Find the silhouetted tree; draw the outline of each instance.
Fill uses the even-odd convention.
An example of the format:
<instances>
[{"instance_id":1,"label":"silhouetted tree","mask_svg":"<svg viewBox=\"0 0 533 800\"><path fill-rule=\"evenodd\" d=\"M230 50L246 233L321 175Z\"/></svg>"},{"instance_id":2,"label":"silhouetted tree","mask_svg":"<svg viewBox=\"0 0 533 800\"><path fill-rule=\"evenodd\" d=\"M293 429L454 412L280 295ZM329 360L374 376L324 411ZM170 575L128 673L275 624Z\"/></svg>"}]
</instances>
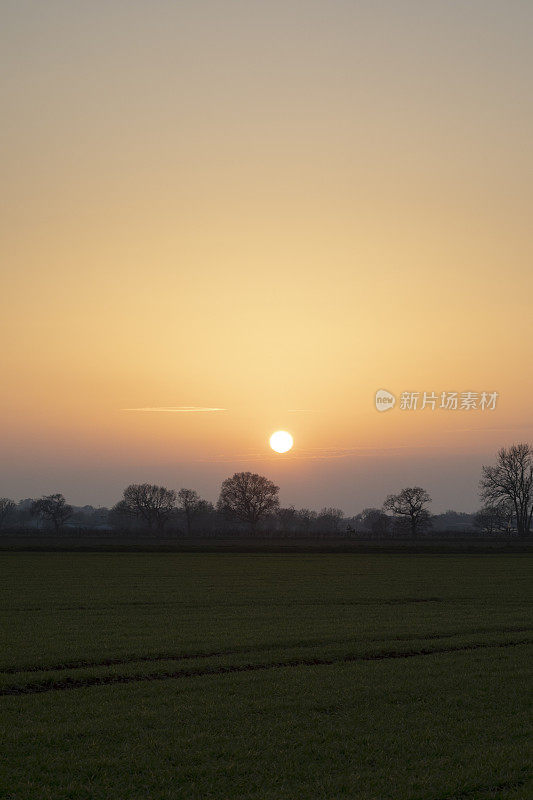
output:
<instances>
[{"instance_id":1,"label":"silhouetted tree","mask_svg":"<svg viewBox=\"0 0 533 800\"><path fill-rule=\"evenodd\" d=\"M188 535L191 535L193 519L203 513L212 511L213 507L211 503L201 498L198 493L194 490L182 488L179 491L177 496L178 500L177 508L184 514L186 521Z\"/></svg>"},{"instance_id":2,"label":"silhouetted tree","mask_svg":"<svg viewBox=\"0 0 533 800\"><path fill-rule=\"evenodd\" d=\"M128 505L123 499L114 505L109 511L108 520L112 527L119 530L128 530L138 526L139 521Z\"/></svg>"},{"instance_id":3,"label":"silhouetted tree","mask_svg":"<svg viewBox=\"0 0 533 800\"><path fill-rule=\"evenodd\" d=\"M317 527L324 532L338 533L341 521L344 517L344 513L341 509L330 507L323 507L319 513L317 519Z\"/></svg>"},{"instance_id":4,"label":"silhouetted tree","mask_svg":"<svg viewBox=\"0 0 533 800\"><path fill-rule=\"evenodd\" d=\"M298 513L293 505L286 508L279 508L276 512L276 517L281 531L287 533L294 532L298 527L299 520L298 519Z\"/></svg>"},{"instance_id":5,"label":"silhouetted tree","mask_svg":"<svg viewBox=\"0 0 533 800\"><path fill-rule=\"evenodd\" d=\"M466 512L459 512L450 509L438 515L432 515L431 520L431 526L434 531L449 531L466 532L472 529L474 525L474 515Z\"/></svg>"},{"instance_id":6,"label":"silhouetted tree","mask_svg":"<svg viewBox=\"0 0 533 800\"><path fill-rule=\"evenodd\" d=\"M522 443L506 448L501 448L498 452L496 466L483 466L480 483L481 497L486 504L492 506L497 506L503 501L508 501L514 509L518 534L524 536L529 534L533 512L533 450L529 444Z\"/></svg>"},{"instance_id":7,"label":"silhouetted tree","mask_svg":"<svg viewBox=\"0 0 533 800\"><path fill-rule=\"evenodd\" d=\"M374 536L386 533L389 527L390 521L389 517L380 509L376 508L366 508L361 512L360 519L363 526Z\"/></svg>"},{"instance_id":8,"label":"silhouetted tree","mask_svg":"<svg viewBox=\"0 0 533 800\"><path fill-rule=\"evenodd\" d=\"M318 515L316 511L304 508L297 510L297 523L300 530L305 533L311 533L317 522Z\"/></svg>"},{"instance_id":9,"label":"silhouetted tree","mask_svg":"<svg viewBox=\"0 0 533 800\"><path fill-rule=\"evenodd\" d=\"M99 529L108 527L110 510L105 507L95 507L91 505L85 505L81 507L74 507L71 522L85 529Z\"/></svg>"},{"instance_id":10,"label":"silhouetted tree","mask_svg":"<svg viewBox=\"0 0 533 800\"><path fill-rule=\"evenodd\" d=\"M15 517L16 526L22 527L27 526L32 524L32 507L35 501L35 498L26 498L21 500L16 504Z\"/></svg>"},{"instance_id":11,"label":"silhouetted tree","mask_svg":"<svg viewBox=\"0 0 533 800\"><path fill-rule=\"evenodd\" d=\"M494 506L486 505L478 511L474 518L474 525L488 534L509 529L511 525L514 513L509 503L504 502Z\"/></svg>"},{"instance_id":12,"label":"silhouetted tree","mask_svg":"<svg viewBox=\"0 0 533 800\"><path fill-rule=\"evenodd\" d=\"M15 503L11 499L7 498L0 498L0 530L9 519L9 518L13 513L16 507Z\"/></svg>"},{"instance_id":13,"label":"silhouetted tree","mask_svg":"<svg viewBox=\"0 0 533 800\"><path fill-rule=\"evenodd\" d=\"M62 526L73 514L73 510L71 506L67 504L65 499L62 494L57 493L52 495L44 496L32 503L31 510L31 515L40 517L53 524L55 532L58 532Z\"/></svg>"},{"instance_id":14,"label":"silhouetted tree","mask_svg":"<svg viewBox=\"0 0 533 800\"><path fill-rule=\"evenodd\" d=\"M235 474L223 482L217 506L218 510L228 516L249 523L252 531L254 531L258 522L263 518L274 511L279 507L279 487L265 477L249 472L234 473Z\"/></svg>"},{"instance_id":15,"label":"silhouetted tree","mask_svg":"<svg viewBox=\"0 0 533 800\"><path fill-rule=\"evenodd\" d=\"M410 532L414 539L419 533L430 524L430 513L424 506L432 501L427 491L419 487L409 487L404 489L399 494L387 496L382 508L391 512L409 522Z\"/></svg>"},{"instance_id":16,"label":"silhouetted tree","mask_svg":"<svg viewBox=\"0 0 533 800\"><path fill-rule=\"evenodd\" d=\"M0 497L0 529L4 527L5 524L13 513L16 507L15 503L7 497Z\"/></svg>"},{"instance_id":17,"label":"silhouetted tree","mask_svg":"<svg viewBox=\"0 0 533 800\"><path fill-rule=\"evenodd\" d=\"M176 492L161 486L146 484L133 484L124 489L122 502L113 508L116 514L124 513L141 520L151 529L155 526L159 531L163 530L166 523L175 511L176 503Z\"/></svg>"}]
</instances>

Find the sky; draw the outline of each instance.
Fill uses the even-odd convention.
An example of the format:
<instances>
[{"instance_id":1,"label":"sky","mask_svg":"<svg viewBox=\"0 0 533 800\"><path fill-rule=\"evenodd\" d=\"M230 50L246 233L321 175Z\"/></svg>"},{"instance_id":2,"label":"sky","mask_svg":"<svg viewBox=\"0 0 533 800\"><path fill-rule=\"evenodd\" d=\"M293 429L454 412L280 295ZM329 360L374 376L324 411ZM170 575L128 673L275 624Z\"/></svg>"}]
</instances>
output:
<instances>
[{"instance_id":1,"label":"sky","mask_svg":"<svg viewBox=\"0 0 533 800\"><path fill-rule=\"evenodd\" d=\"M222 479L244 469L266 475L281 487L281 504L315 508L338 506L350 515L409 485L423 485L433 497L432 511L477 509L480 469L503 445L532 440L531 301L532 293L533 133L533 5L527 0L269 0L46 0L0 0L0 87L3 116L0 156L0 325L2 357L0 494L18 499L59 491L73 504L113 504L131 481L193 488L215 502ZM423 392L498 392L495 409L420 409ZM280 428L292 432L294 450L279 456L268 448L269 435ZM396 407L379 413L373 399L380 388L396 395ZM417 410L400 407L402 392L420 392Z\"/></svg>"}]
</instances>

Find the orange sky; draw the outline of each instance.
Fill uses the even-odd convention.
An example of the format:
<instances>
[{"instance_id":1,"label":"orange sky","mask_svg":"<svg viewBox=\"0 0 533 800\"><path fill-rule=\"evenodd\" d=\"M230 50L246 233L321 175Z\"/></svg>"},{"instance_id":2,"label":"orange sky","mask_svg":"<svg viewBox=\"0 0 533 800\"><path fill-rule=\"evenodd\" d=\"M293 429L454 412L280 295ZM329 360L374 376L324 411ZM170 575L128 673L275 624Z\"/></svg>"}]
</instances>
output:
<instances>
[{"instance_id":1,"label":"orange sky","mask_svg":"<svg viewBox=\"0 0 533 800\"><path fill-rule=\"evenodd\" d=\"M474 509L479 468L502 444L531 439L532 136L533 7L523 2L299 2L135 2L79 3L23 1L2 4L3 129L1 201L3 388L0 398L3 451L0 493L16 498L62 490L72 502L112 503L127 482L144 480L197 488L214 501L221 480L239 468L258 470L281 483L283 503L310 506L339 505L352 514L411 481L428 487L438 508ZM393 391L499 391L495 412L375 412L374 392L381 387ZM290 456L273 456L266 443L276 428L291 430L296 444ZM221 407L217 412L124 412L124 408Z\"/></svg>"}]
</instances>

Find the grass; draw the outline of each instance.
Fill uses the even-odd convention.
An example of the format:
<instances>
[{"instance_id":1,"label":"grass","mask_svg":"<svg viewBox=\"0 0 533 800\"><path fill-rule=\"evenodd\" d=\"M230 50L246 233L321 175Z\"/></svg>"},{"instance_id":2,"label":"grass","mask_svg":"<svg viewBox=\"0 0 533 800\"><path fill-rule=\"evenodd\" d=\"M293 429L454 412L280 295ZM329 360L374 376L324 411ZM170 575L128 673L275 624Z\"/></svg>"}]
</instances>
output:
<instances>
[{"instance_id":1,"label":"grass","mask_svg":"<svg viewBox=\"0 0 533 800\"><path fill-rule=\"evenodd\" d=\"M515 800L533 797L530 689L533 631L531 612L533 561L530 555L426 555L174 553L2 553L1 613L0 698L4 766L0 771L0 797L12 800L169 800L174 799L335 800L342 797L381 800Z\"/></svg>"}]
</instances>

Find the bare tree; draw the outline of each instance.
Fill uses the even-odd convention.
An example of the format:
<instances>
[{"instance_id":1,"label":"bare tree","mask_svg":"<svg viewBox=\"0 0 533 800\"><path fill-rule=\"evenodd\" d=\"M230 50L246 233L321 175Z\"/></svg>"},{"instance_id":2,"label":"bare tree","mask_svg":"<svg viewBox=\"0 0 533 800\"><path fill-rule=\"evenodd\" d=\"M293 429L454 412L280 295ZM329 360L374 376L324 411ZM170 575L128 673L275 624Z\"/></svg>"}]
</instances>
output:
<instances>
[{"instance_id":1,"label":"bare tree","mask_svg":"<svg viewBox=\"0 0 533 800\"><path fill-rule=\"evenodd\" d=\"M533 449L528 443L514 444L508 448L501 448L498 452L496 466L483 466L480 484L480 492L482 500L488 505L497 506L503 501L507 501L511 503L515 513L518 535L527 536L530 530L533 513Z\"/></svg>"},{"instance_id":2,"label":"bare tree","mask_svg":"<svg viewBox=\"0 0 533 800\"><path fill-rule=\"evenodd\" d=\"M374 536L378 536L387 532L390 522L389 518L381 509L375 508L365 508L360 515L360 519L365 528Z\"/></svg>"},{"instance_id":3,"label":"bare tree","mask_svg":"<svg viewBox=\"0 0 533 800\"><path fill-rule=\"evenodd\" d=\"M338 533L339 531L341 521L344 516L344 512L340 509L332 507L323 507L318 515L317 522L318 527L322 529L323 532L327 532Z\"/></svg>"},{"instance_id":4,"label":"bare tree","mask_svg":"<svg viewBox=\"0 0 533 800\"><path fill-rule=\"evenodd\" d=\"M175 510L176 504L176 492L161 486L146 484L131 484L124 490L123 499L120 504L120 513L126 513L142 521L151 529L155 526L159 531L163 530L166 523Z\"/></svg>"},{"instance_id":5,"label":"bare tree","mask_svg":"<svg viewBox=\"0 0 533 800\"><path fill-rule=\"evenodd\" d=\"M277 520L280 530L285 533L290 533L294 532L298 524L298 513L293 505L286 508L278 508L276 515Z\"/></svg>"},{"instance_id":6,"label":"bare tree","mask_svg":"<svg viewBox=\"0 0 533 800\"><path fill-rule=\"evenodd\" d=\"M124 500L120 500L109 510L108 521L114 529L121 530L131 530L137 528L139 524L139 518L133 513L132 509Z\"/></svg>"},{"instance_id":7,"label":"bare tree","mask_svg":"<svg viewBox=\"0 0 533 800\"><path fill-rule=\"evenodd\" d=\"M177 508L185 515L188 536L191 535L193 519L203 512L213 511L213 505L205 500L203 500L195 490L181 488L177 494L178 502Z\"/></svg>"},{"instance_id":8,"label":"bare tree","mask_svg":"<svg viewBox=\"0 0 533 800\"><path fill-rule=\"evenodd\" d=\"M279 507L279 487L265 477L249 472L234 473L235 474L223 482L217 506L219 511L233 518L249 523L252 531L254 531L258 522Z\"/></svg>"},{"instance_id":9,"label":"bare tree","mask_svg":"<svg viewBox=\"0 0 533 800\"><path fill-rule=\"evenodd\" d=\"M73 512L72 506L68 505L62 494L58 493L42 497L34 501L31 506L31 515L38 516L47 521L53 524L56 534L66 521L72 516Z\"/></svg>"},{"instance_id":10,"label":"bare tree","mask_svg":"<svg viewBox=\"0 0 533 800\"><path fill-rule=\"evenodd\" d=\"M474 525L488 534L504 530L509 530L514 515L514 511L508 502L503 502L495 506L487 505L478 511L474 518Z\"/></svg>"},{"instance_id":11,"label":"bare tree","mask_svg":"<svg viewBox=\"0 0 533 800\"><path fill-rule=\"evenodd\" d=\"M317 522L318 515L316 511L304 508L297 510L296 514L297 524L299 529L307 534L311 533Z\"/></svg>"},{"instance_id":12,"label":"bare tree","mask_svg":"<svg viewBox=\"0 0 533 800\"><path fill-rule=\"evenodd\" d=\"M16 508L15 504L11 499L7 498L0 498L0 529L2 528L15 509Z\"/></svg>"},{"instance_id":13,"label":"bare tree","mask_svg":"<svg viewBox=\"0 0 533 800\"><path fill-rule=\"evenodd\" d=\"M421 530L428 526L430 519L430 512L424 507L432 501L427 491L419 487L410 487L403 489L399 494L387 496L382 508L391 512L409 523L411 535L416 538Z\"/></svg>"}]
</instances>

